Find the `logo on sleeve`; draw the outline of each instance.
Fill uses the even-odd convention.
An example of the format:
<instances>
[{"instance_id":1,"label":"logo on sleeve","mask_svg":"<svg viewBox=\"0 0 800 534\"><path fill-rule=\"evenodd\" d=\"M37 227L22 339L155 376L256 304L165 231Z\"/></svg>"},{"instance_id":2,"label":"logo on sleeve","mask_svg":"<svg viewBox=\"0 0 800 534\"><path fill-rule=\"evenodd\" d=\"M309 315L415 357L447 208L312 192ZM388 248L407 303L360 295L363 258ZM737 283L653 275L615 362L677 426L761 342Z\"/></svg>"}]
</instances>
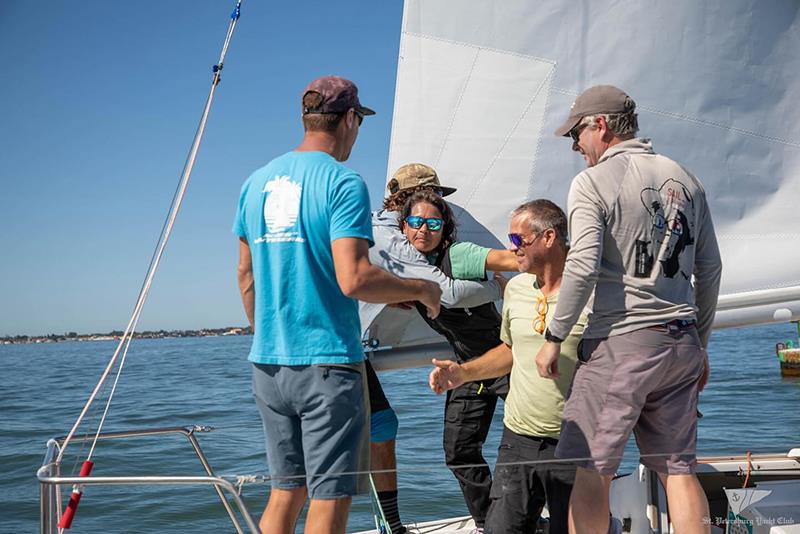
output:
<instances>
[{"instance_id":1,"label":"logo on sleeve","mask_svg":"<svg viewBox=\"0 0 800 534\"><path fill-rule=\"evenodd\" d=\"M289 176L277 176L266 183L262 192L266 194L263 211L267 233L260 238L255 240L255 243L302 242L306 241L299 234L297 230L297 220L299 216L302 187L299 183L292 181Z\"/></svg>"}]
</instances>

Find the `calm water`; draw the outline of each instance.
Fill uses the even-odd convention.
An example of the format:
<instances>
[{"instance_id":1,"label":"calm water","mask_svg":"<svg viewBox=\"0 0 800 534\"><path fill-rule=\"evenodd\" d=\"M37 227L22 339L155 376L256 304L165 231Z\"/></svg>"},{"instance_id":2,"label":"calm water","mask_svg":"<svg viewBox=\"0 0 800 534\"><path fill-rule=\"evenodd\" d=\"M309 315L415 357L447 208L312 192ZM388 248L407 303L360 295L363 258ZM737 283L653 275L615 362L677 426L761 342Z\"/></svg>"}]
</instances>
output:
<instances>
[{"instance_id":1,"label":"calm water","mask_svg":"<svg viewBox=\"0 0 800 534\"><path fill-rule=\"evenodd\" d=\"M107 424L107 431L199 424L215 426L216 432L200 435L201 444L216 472L225 475L266 473L262 429L250 392L250 370L246 358L250 337L221 337L188 339L134 341ZM47 439L68 431L115 346L112 341L40 345L0 346L2 423L0 427L0 462L2 466L0 532L35 532L38 527L38 486L34 475L42 460ZM715 332L711 346L712 379L701 399L700 450L703 454L788 451L791 446L800 446L800 383L781 378L773 343L797 338L792 324ZM399 415L398 458L402 518L411 522L467 514L456 482L444 466L441 448L442 400L426 388L427 369L414 369L381 374L386 390ZM213 491L208 488L97 487L86 490L72 533L147 532L229 532L233 530ZM101 443L95 454L95 474L204 474L184 437L141 438ZM372 527L371 505L365 496L354 500L349 529L353 531ZM259 514L266 500L267 486L246 486L244 494L251 511ZM487 447L487 458L493 463L501 427L501 417L498 413ZM64 472L71 471L78 445L64 466ZM636 458L630 447L624 466L634 465Z\"/></svg>"}]
</instances>

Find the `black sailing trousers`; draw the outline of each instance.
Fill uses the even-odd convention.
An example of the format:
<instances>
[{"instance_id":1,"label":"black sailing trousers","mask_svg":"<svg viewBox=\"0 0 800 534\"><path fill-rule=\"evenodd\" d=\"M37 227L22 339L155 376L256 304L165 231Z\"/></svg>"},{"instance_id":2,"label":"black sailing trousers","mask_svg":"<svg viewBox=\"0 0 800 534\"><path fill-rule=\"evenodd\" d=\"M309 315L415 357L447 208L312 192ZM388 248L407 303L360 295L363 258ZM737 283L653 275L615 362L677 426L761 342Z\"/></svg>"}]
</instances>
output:
<instances>
[{"instance_id":1,"label":"black sailing trousers","mask_svg":"<svg viewBox=\"0 0 800 534\"><path fill-rule=\"evenodd\" d=\"M490 504L490 491L492 483L491 471L482 453L482 448L488 433L499 397L505 400L509 387L508 375L500 378L467 383L447 392L445 404L443 443L446 463L458 480L469 511L478 527L483 527ZM482 464L482 467L472 467L458 468L460 466Z\"/></svg>"}]
</instances>

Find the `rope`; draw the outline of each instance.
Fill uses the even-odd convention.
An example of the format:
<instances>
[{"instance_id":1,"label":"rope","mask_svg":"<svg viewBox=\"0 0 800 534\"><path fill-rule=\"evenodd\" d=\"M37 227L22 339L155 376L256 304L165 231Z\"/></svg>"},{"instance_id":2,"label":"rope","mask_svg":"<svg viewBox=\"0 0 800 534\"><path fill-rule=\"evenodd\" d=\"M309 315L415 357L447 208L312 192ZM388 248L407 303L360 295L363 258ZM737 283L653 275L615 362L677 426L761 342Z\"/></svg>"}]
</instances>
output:
<instances>
[{"instance_id":1,"label":"rope","mask_svg":"<svg viewBox=\"0 0 800 534\"><path fill-rule=\"evenodd\" d=\"M241 12L241 0L238 0L233 11L218 63L213 66L213 78L203 111L172 202L135 305L129 321L113 355L67 436L59 452L56 463L60 464L66 449L106 381L121 353L122 354L116 376L87 459L91 458L109 410L127 355L132 338L154 278L170 236L184 197L202 139L216 88L220 81L225 57Z\"/></svg>"},{"instance_id":2,"label":"rope","mask_svg":"<svg viewBox=\"0 0 800 534\"><path fill-rule=\"evenodd\" d=\"M117 373L89 452L84 463L84 467L90 462L110 408L139 318L173 228L184 197L206 126L216 88L220 81L225 57L241 12L241 0L237 0L218 61L212 68L213 76L206 103L169 210L158 241L153 254L133 311L128 323L113 355L67 436L58 454L56 464L61 465L66 449L107 380L121 353ZM65 526L58 527L61 534L71 524L71 515ZM82 493L80 485L75 485L72 493ZM76 499L72 512L78 507Z\"/></svg>"},{"instance_id":3,"label":"rope","mask_svg":"<svg viewBox=\"0 0 800 534\"><path fill-rule=\"evenodd\" d=\"M747 466L745 479L742 488L747 488L750 477L752 465L751 460L751 451L748 450L746 454Z\"/></svg>"},{"instance_id":4,"label":"rope","mask_svg":"<svg viewBox=\"0 0 800 534\"><path fill-rule=\"evenodd\" d=\"M379 534L392 534L391 530L382 508L372 474L371 472L369 475L371 503L373 511L373 515L375 522L376 529Z\"/></svg>"},{"instance_id":5,"label":"rope","mask_svg":"<svg viewBox=\"0 0 800 534\"><path fill-rule=\"evenodd\" d=\"M236 477L236 481L235 485L237 489L237 494L241 497L243 488L246 483L257 483L255 475L242 475Z\"/></svg>"}]
</instances>

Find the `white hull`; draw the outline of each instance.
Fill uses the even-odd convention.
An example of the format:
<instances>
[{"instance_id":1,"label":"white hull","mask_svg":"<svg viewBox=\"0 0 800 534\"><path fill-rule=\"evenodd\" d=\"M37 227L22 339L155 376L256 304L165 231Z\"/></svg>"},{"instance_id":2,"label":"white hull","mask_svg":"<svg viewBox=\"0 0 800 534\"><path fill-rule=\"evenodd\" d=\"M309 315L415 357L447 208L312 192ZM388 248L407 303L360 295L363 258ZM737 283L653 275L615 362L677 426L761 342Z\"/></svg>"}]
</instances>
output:
<instances>
[{"instance_id":1,"label":"white hull","mask_svg":"<svg viewBox=\"0 0 800 534\"><path fill-rule=\"evenodd\" d=\"M475 528L475 524L470 516L452 518L418 523L411 523L405 525L410 534L446 533L455 534L467 534ZM363 531L354 534L376 534L377 530Z\"/></svg>"},{"instance_id":2,"label":"white hull","mask_svg":"<svg viewBox=\"0 0 800 534\"><path fill-rule=\"evenodd\" d=\"M748 487L759 486L758 490L748 490L749 505L735 511L743 517L758 517L754 524L753 533L761 532L773 534L800 534L800 448L791 450L788 454L753 455L750 460L750 474ZM640 465L635 472L618 477L611 483L610 504L613 517L617 519L622 532L634 534L667 534L672 532L667 512L666 497L656 475ZM748 471L747 456L709 457L699 459L697 474L709 500L711 514L712 534L724 532L724 525L728 523L729 500L725 490L741 488ZM457 517L407 525L410 533L436 533L467 534L475 527L470 517ZM752 493L758 493L760 497L769 497L774 502L760 501L767 504L757 511L758 501L752 498ZM360 532L356 534L377 534L376 530Z\"/></svg>"}]
</instances>

